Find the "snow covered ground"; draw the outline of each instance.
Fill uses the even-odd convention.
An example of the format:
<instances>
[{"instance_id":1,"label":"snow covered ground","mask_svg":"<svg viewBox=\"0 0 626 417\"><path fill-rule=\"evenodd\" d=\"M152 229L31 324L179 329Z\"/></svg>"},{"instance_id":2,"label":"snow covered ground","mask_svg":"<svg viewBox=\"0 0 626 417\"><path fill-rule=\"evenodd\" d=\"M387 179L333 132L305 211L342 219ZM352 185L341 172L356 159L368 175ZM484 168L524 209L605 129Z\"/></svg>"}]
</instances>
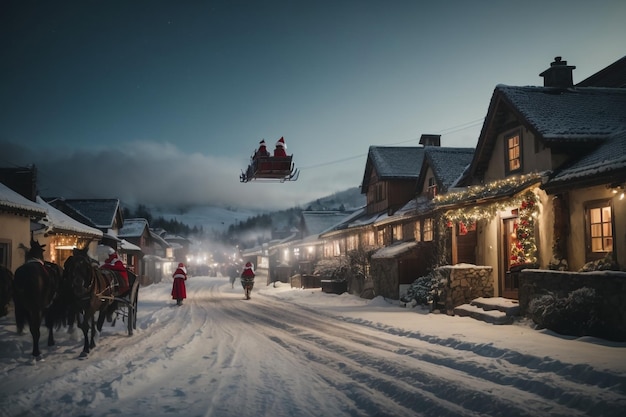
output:
<instances>
[{"instance_id":1,"label":"snow covered ground","mask_svg":"<svg viewBox=\"0 0 626 417\"><path fill-rule=\"evenodd\" d=\"M526 322L500 327L465 318L431 314L419 309L406 309L380 298L369 301L348 295L333 295L314 290L292 289L284 284L276 288L257 285L251 301L244 301L241 286L232 287L226 278L189 277L187 301L179 308L169 297L171 281L140 288L137 330L129 337L123 323L106 324L88 360L77 359L82 348L82 335L62 329L56 333L57 345L49 350L42 342L46 360L35 364L30 360L31 334L16 335L13 315L0 319L0 416L239 416L534 416L623 416L626 409L626 345L590 338L570 338L532 329Z\"/></svg>"}]
</instances>

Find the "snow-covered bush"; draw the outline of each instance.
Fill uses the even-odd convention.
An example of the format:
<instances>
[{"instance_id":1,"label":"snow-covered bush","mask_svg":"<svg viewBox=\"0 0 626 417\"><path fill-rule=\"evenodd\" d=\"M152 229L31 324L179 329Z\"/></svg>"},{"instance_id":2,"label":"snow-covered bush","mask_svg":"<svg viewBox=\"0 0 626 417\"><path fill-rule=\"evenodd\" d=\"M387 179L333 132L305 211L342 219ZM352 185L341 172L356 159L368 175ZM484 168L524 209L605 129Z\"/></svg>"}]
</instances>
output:
<instances>
[{"instance_id":1,"label":"snow-covered bush","mask_svg":"<svg viewBox=\"0 0 626 417\"><path fill-rule=\"evenodd\" d=\"M428 275L417 278L408 288L406 294L401 297L401 301L405 303L410 303L414 302L418 304L426 305L431 302L438 300L444 288L448 278L437 269L430 272Z\"/></svg>"},{"instance_id":2,"label":"snow-covered bush","mask_svg":"<svg viewBox=\"0 0 626 417\"><path fill-rule=\"evenodd\" d=\"M329 278L333 277L337 277L338 271L347 266L347 260L342 257L337 257L335 258L327 259L323 259L317 262L314 270L314 274Z\"/></svg>"},{"instance_id":3,"label":"snow-covered bush","mask_svg":"<svg viewBox=\"0 0 626 417\"><path fill-rule=\"evenodd\" d=\"M586 263L580 270L579 272L604 271L609 270L619 270L618 265L614 261L612 253L608 253L604 258Z\"/></svg>"},{"instance_id":4,"label":"snow-covered bush","mask_svg":"<svg viewBox=\"0 0 626 417\"><path fill-rule=\"evenodd\" d=\"M528 313L532 320L541 328L549 329L561 334L576 336L590 335L594 335L594 329L599 325L598 312L598 306L599 300L594 289L585 287L573 291L565 297L558 297L552 293L547 294L534 299L529 303Z\"/></svg>"}]
</instances>

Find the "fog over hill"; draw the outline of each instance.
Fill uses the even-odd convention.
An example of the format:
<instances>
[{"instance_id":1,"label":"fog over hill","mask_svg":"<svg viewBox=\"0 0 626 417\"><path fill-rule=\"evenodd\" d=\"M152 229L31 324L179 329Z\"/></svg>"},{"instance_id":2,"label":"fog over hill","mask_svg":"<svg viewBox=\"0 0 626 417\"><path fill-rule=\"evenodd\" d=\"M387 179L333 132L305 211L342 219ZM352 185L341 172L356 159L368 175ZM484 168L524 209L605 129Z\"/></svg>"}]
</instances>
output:
<instances>
[{"instance_id":1,"label":"fog over hill","mask_svg":"<svg viewBox=\"0 0 626 417\"><path fill-rule=\"evenodd\" d=\"M205 205L180 208L174 210L170 209L165 210L158 207L148 207L155 218L162 217L168 220L175 219L192 227L202 227L205 232L225 232L230 225L235 225L249 218L264 214L280 216L281 211L274 211L252 210L240 207L223 207ZM311 210L318 211L343 209L352 210L364 206L367 198L361 192L359 187L353 187L348 189L308 203L297 208L303 210Z\"/></svg>"}]
</instances>

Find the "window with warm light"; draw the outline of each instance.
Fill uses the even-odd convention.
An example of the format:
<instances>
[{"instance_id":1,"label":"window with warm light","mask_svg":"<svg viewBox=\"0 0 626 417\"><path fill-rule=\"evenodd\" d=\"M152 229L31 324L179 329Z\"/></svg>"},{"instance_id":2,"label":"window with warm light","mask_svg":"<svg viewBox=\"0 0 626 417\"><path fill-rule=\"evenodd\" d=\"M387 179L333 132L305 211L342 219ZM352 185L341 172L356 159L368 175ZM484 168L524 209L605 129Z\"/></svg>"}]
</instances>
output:
<instances>
[{"instance_id":1,"label":"window with warm light","mask_svg":"<svg viewBox=\"0 0 626 417\"><path fill-rule=\"evenodd\" d=\"M505 137L506 166L506 170L507 174L516 172L522 170L522 144L521 135L519 131L512 134Z\"/></svg>"},{"instance_id":2,"label":"window with warm light","mask_svg":"<svg viewBox=\"0 0 626 417\"><path fill-rule=\"evenodd\" d=\"M350 251L357 250L358 248L358 237L357 235L347 236L347 250Z\"/></svg>"},{"instance_id":3,"label":"window with warm light","mask_svg":"<svg viewBox=\"0 0 626 417\"><path fill-rule=\"evenodd\" d=\"M585 204L585 208L587 259L592 260L600 258L613 251L613 224L612 207L609 201L596 201Z\"/></svg>"},{"instance_id":4,"label":"window with warm light","mask_svg":"<svg viewBox=\"0 0 626 417\"><path fill-rule=\"evenodd\" d=\"M423 236L423 240L426 241L432 241L434 237L434 222L432 218L428 218L424 220Z\"/></svg>"},{"instance_id":5,"label":"window with warm light","mask_svg":"<svg viewBox=\"0 0 626 417\"><path fill-rule=\"evenodd\" d=\"M393 240L394 242L403 240L403 226L400 224L393 226Z\"/></svg>"},{"instance_id":6,"label":"window with warm light","mask_svg":"<svg viewBox=\"0 0 626 417\"><path fill-rule=\"evenodd\" d=\"M414 237L416 242L417 241L418 242L422 240L421 226L421 222L419 220L415 222L414 233Z\"/></svg>"}]
</instances>

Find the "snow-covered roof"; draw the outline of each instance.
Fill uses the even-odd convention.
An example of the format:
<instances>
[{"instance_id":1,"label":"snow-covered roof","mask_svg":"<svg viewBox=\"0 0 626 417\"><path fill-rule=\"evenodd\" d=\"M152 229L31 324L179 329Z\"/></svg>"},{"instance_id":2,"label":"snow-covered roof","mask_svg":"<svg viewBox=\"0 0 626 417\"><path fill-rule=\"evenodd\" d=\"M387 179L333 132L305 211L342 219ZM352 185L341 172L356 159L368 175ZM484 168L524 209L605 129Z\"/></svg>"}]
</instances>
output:
<instances>
[{"instance_id":1,"label":"snow-covered roof","mask_svg":"<svg viewBox=\"0 0 626 417\"><path fill-rule=\"evenodd\" d=\"M419 242L412 241L408 242L399 242L382 248L376 251L372 256L372 258L377 259L384 259L393 258L404 253L417 246Z\"/></svg>"},{"instance_id":2,"label":"snow-covered roof","mask_svg":"<svg viewBox=\"0 0 626 417\"><path fill-rule=\"evenodd\" d=\"M471 163L474 153L474 148L466 148L434 147L430 146L425 148L425 156L427 164L431 167L439 186L444 188L439 192L444 192L456 182L467 167Z\"/></svg>"},{"instance_id":3,"label":"snow-covered roof","mask_svg":"<svg viewBox=\"0 0 626 417\"><path fill-rule=\"evenodd\" d=\"M120 248L125 251L134 251L141 252L141 248L140 247L129 242L124 239L122 239L120 243Z\"/></svg>"},{"instance_id":4,"label":"snow-covered roof","mask_svg":"<svg viewBox=\"0 0 626 417\"><path fill-rule=\"evenodd\" d=\"M612 173L618 171L622 172L622 181L624 180L623 173L626 169L626 130L624 132L614 135L605 142L592 151L587 153L575 162L555 174L546 185L546 189L552 187L589 177L612 177ZM612 178L618 180L618 175Z\"/></svg>"},{"instance_id":5,"label":"snow-covered roof","mask_svg":"<svg viewBox=\"0 0 626 417\"><path fill-rule=\"evenodd\" d=\"M41 220L40 222L46 225L48 232L70 232L77 233L100 238L104 235L102 231L79 222L66 215L66 214L55 208L49 204L39 196L36 197L37 203L41 205L47 213L46 218Z\"/></svg>"},{"instance_id":6,"label":"snow-covered roof","mask_svg":"<svg viewBox=\"0 0 626 417\"><path fill-rule=\"evenodd\" d=\"M120 206L119 199L64 199L63 202L72 209L81 215L92 221L95 226L99 228L112 228L114 224L116 216Z\"/></svg>"},{"instance_id":7,"label":"snow-covered roof","mask_svg":"<svg viewBox=\"0 0 626 417\"><path fill-rule=\"evenodd\" d=\"M378 146L370 146L363 179L362 184L362 193L366 192L369 185L371 170L375 170L379 179L386 180L394 179L398 180L409 180L418 178L424 157L424 147L400 147Z\"/></svg>"},{"instance_id":8,"label":"snow-covered roof","mask_svg":"<svg viewBox=\"0 0 626 417\"><path fill-rule=\"evenodd\" d=\"M168 242L156 232L151 229L150 230L150 234L153 241L158 244L162 247L164 248L171 247L171 246L170 242Z\"/></svg>"},{"instance_id":9,"label":"snow-covered roof","mask_svg":"<svg viewBox=\"0 0 626 417\"><path fill-rule=\"evenodd\" d=\"M360 227L370 225L375 223L383 214L386 215L386 212L382 214L378 213L369 214L364 210L355 212L356 216L351 216L343 222L332 229L333 230L337 230L346 229L354 227Z\"/></svg>"},{"instance_id":10,"label":"snow-covered roof","mask_svg":"<svg viewBox=\"0 0 626 417\"><path fill-rule=\"evenodd\" d=\"M0 211L6 211L15 212L15 213L42 217L46 215L46 210L41 205L26 198L0 182Z\"/></svg>"},{"instance_id":11,"label":"snow-covered roof","mask_svg":"<svg viewBox=\"0 0 626 417\"><path fill-rule=\"evenodd\" d=\"M497 85L495 94L500 93L507 102L514 107L530 126L548 143L556 140L572 142L581 142L602 139L625 130L626 126L626 89L620 88L606 88L578 87L565 89L545 87L514 87L502 85Z\"/></svg>"},{"instance_id":12,"label":"snow-covered roof","mask_svg":"<svg viewBox=\"0 0 626 417\"><path fill-rule=\"evenodd\" d=\"M308 234L316 236L325 231L340 223L353 213L352 211L303 211L302 213Z\"/></svg>"},{"instance_id":13,"label":"snow-covered roof","mask_svg":"<svg viewBox=\"0 0 626 417\"><path fill-rule=\"evenodd\" d=\"M143 218L134 218L130 219L125 219L123 227L118 231L118 237L141 237L145 230L149 230L149 226L147 220Z\"/></svg>"}]
</instances>

